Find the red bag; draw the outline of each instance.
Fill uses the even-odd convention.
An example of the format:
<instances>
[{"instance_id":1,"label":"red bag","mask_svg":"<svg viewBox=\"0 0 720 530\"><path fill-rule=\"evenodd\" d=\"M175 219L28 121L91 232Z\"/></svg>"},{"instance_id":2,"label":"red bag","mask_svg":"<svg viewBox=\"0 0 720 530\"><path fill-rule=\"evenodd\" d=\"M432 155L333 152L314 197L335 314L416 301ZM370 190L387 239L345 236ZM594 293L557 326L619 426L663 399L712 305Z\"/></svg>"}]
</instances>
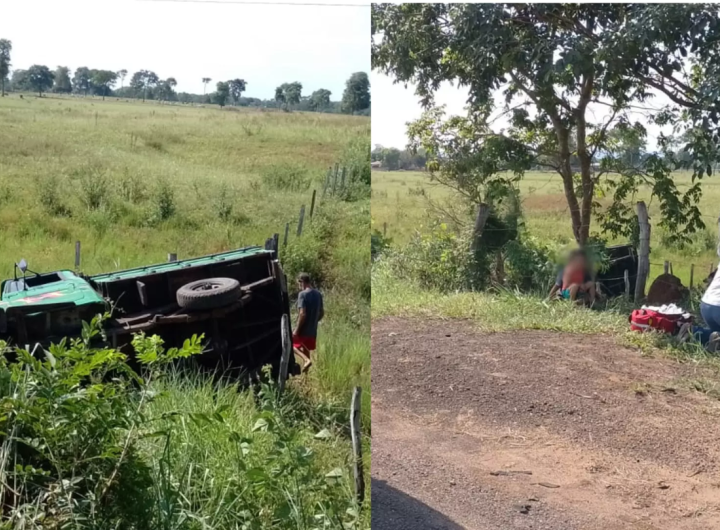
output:
<instances>
[{"instance_id":1,"label":"red bag","mask_svg":"<svg viewBox=\"0 0 720 530\"><path fill-rule=\"evenodd\" d=\"M666 314L650 309L637 309L632 312L629 318L631 330L643 332L650 330L656 330L671 334L677 333L682 325L693 320L681 314Z\"/></svg>"}]
</instances>

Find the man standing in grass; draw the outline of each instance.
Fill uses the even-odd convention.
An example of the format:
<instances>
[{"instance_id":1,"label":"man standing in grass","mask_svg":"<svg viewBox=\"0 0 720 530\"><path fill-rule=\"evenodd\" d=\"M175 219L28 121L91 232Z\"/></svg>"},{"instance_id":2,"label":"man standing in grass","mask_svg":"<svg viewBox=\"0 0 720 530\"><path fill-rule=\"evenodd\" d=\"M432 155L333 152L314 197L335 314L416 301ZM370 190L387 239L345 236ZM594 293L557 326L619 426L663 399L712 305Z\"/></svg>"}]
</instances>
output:
<instances>
[{"instance_id":1,"label":"man standing in grass","mask_svg":"<svg viewBox=\"0 0 720 530\"><path fill-rule=\"evenodd\" d=\"M318 323L324 316L323 298L320 292L312 286L309 274L305 273L300 273L297 280L300 291L298 297L297 305L299 314L297 324L293 334L293 345L295 352L304 360L303 372L307 370L311 365L310 352L316 349L316 342Z\"/></svg>"}]
</instances>

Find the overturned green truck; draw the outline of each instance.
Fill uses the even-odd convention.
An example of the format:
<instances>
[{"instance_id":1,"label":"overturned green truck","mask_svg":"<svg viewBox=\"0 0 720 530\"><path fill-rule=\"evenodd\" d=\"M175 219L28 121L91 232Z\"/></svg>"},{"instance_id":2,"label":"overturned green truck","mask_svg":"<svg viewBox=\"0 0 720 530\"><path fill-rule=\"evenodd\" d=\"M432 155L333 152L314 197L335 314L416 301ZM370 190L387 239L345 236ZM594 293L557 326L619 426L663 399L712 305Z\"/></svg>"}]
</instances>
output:
<instances>
[{"instance_id":1,"label":"overturned green truck","mask_svg":"<svg viewBox=\"0 0 720 530\"><path fill-rule=\"evenodd\" d=\"M289 298L286 277L278 260L276 250L271 248L249 247L211 255L89 276L69 270L41 273L32 272L24 260L15 266L14 278L3 281L0 287L0 340L33 350L36 344L46 346L63 338L80 335L83 321L89 321L98 313L108 313L112 316L103 323L107 342L132 357L132 334L144 332L161 336L167 347L179 346L193 334L205 336L203 354L194 359L203 367L239 374L256 372L265 365L272 365L274 374L298 373L293 355L285 355L286 366L281 367L284 341L286 350L289 331Z\"/></svg>"}]
</instances>

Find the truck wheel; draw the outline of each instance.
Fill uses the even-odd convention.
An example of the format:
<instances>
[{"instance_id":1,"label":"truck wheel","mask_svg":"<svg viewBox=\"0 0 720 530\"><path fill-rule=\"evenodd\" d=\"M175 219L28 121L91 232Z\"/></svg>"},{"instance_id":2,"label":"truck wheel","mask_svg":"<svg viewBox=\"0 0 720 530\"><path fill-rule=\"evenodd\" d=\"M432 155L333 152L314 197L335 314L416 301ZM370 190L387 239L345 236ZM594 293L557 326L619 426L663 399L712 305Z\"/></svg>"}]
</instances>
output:
<instances>
[{"instance_id":1,"label":"truck wheel","mask_svg":"<svg viewBox=\"0 0 720 530\"><path fill-rule=\"evenodd\" d=\"M240 284L237 280L229 278L210 278L189 283L178 289L176 296L178 305L182 308L194 310L207 310L219 308L229 305L238 300L241 296L242 292Z\"/></svg>"}]
</instances>

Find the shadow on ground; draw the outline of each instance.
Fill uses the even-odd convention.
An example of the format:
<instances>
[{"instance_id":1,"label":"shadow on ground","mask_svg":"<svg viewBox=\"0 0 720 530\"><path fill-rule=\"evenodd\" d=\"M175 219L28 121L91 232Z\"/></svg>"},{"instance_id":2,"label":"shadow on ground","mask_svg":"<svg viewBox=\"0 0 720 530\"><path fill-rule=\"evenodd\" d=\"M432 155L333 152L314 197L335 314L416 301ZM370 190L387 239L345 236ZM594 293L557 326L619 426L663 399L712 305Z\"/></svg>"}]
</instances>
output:
<instances>
[{"instance_id":1,"label":"shadow on ground","mask_svg":"<svg viewBox=\"0 0 720 530\"><path fill-rule=\"evenodd\" d=\"M441 513L431 508L425 504L390 486L383 480L371 479L371 495L372 509L371 526L373 530L463 530L465 529Z\"/></svg>"}]
</instances>

